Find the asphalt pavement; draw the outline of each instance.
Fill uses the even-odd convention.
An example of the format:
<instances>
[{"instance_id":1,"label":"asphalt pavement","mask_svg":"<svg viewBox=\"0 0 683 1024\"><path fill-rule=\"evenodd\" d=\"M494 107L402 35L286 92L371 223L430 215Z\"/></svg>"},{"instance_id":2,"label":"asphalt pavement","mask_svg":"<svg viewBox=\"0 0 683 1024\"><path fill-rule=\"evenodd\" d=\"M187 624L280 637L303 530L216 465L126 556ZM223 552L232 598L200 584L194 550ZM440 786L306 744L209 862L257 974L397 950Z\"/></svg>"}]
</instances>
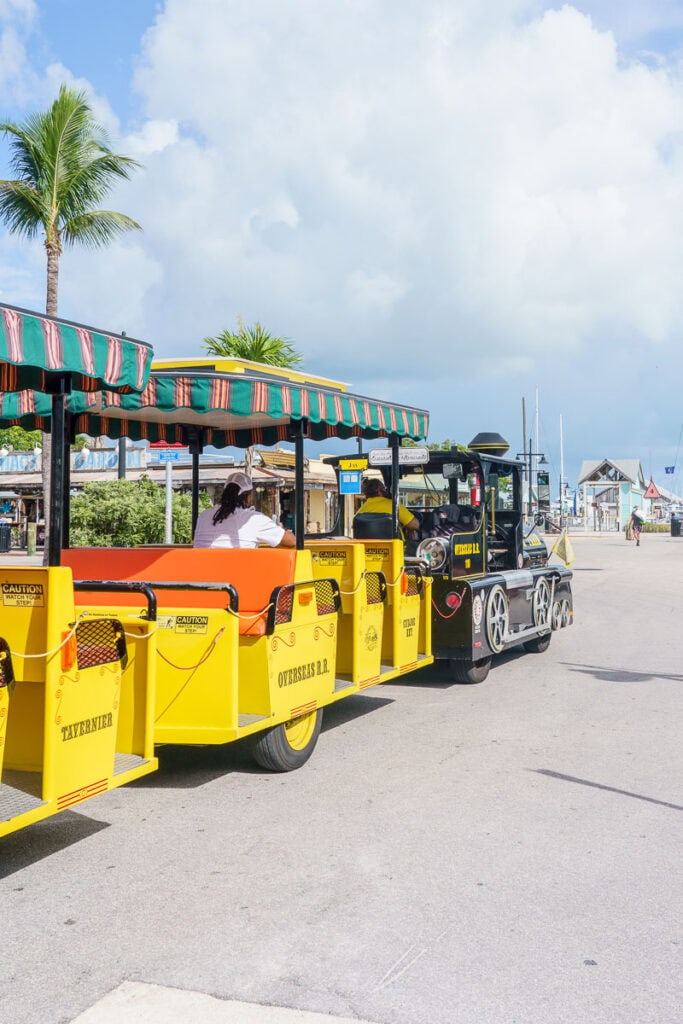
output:
<instances>
[{"instance_id":1,"label":"asphalt pavement","mask_svg":"<svg viewBox=\"0 0 683 1024\"><path fill-rule=\"evenodd\" d=\"M240 744L222 748L162 748L160 772L0 840L3 958L1 1024L167 1024L320 1024L328 1018L391 1024L672 1024L681 1020L682 856L683 539L645 534L639 549L617 534L575 538L575 625L555 634L546 654L512 654L498 660L484 684L453 685L442 666L356 696L326 711L324 729L311 762L296 773L274 776L255 768Z\"/></svg>"}]
</instances>

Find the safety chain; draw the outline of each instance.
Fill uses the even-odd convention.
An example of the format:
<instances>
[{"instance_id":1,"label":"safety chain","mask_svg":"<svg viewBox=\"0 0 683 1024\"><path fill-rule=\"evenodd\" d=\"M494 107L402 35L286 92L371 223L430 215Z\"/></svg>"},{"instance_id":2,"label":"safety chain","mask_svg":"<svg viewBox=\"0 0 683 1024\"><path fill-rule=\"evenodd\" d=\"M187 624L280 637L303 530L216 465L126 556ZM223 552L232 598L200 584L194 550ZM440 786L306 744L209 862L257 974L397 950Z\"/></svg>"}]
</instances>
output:
<instances>
[{"instance_id":1,"label":"safety chain","mask_svg":"<svg viewBox=\"0 0 683 1024\"><path fill-rule=\"evenodd\" d=\"M83 612L78 617L72 629L67 634L59 645L51 650L42 653L34 654L28 654L17 652L10 650L11 658L21 658L25 660L50 657L57 653L68 643L75 633L82 619L87 616L87 612Z\"/></svg>"},{"instance_id":2,"label":"safety chain","mask_svg":"<svg viewBox=\"0 0 683 1024\"><path fill-rule=\"evenodd\" d=\"M193 665L185 667L177 665L159 651L157 651L160 658L170 666L175 669L181 671L192 671L200 667L208 658L211 654L221 636L225 630L223 626L217 633L211 642L209 646L198 662Z\"/></svg>"}]
</instances>

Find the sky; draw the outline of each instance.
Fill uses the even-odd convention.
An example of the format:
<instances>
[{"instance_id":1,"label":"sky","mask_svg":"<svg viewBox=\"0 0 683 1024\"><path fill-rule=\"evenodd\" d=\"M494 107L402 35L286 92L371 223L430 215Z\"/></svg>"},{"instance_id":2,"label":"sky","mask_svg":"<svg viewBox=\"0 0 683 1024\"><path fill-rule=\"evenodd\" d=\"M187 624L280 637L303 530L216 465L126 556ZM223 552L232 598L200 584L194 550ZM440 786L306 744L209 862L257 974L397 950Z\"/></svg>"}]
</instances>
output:
<instances>
[{"instance_id":1,"label":"sky","mask_svg":"<svg viewBox=\"0 0 683 1024\"><path fill-rule=\"evenodd\" d=\"M245 318L291 340L312 372L348 382L353 391L430 410L430 440L466 443L481 429L502 432L515 455L522 450L522 399L535 450L545 453L557 488L562 416L565 479L574 486L583 459L637 458L660 485L683 491L683 297L683 0L579 0L567 4L527 0L117 0L0 0L0 119L18 121L50 104L62 81L83 88L118 152L137 158L145 168L115 189L107 205L134 217L144 228L99 251L67 250L60 263L60 316L149 340L160 357L201 355L203 339ZM39 242L20 241L0 227L0 300L39 311L45 304L45 254ZM9 176L6 143L0 139L0 177ZM536 394L540 430L535 437Z\"/></svg>"}]
</instances>

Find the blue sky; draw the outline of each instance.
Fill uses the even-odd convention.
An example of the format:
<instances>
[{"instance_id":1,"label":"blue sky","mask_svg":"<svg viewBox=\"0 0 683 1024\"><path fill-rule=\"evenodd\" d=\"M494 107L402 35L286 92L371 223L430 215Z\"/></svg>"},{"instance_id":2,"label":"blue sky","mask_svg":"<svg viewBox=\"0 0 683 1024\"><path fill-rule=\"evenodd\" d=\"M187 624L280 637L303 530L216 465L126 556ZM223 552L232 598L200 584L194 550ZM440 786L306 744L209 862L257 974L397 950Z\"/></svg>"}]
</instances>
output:
<instances>
[{"instance_id":1,"label":"blue sky","mask_svg":"<svg viewBox=\"0 0 683 1024\"><path fill-rule=\"evenodd\" d=\"M145 231L96 254L69 251L62 260L59 308L63 315L146 338L160 355L196 355L203 339L244 316L292 339L314 371L351 382L355 390L429 408L433 437L467 441L480 429L500 430L520 451L522 396L530 419L538 387L541 429L538 444L559 470L559 415L564 419L566 476L575 479L582 458L635 457L664 485L663 466L674 463L683 417L680 399L683 244L683 3L595 0L556 5L529 0L361 0L252 0L123 0L115 5L93 0L0 0L0 114L14 120L48 105L62 80L84 87L120 151L139 158L146 168L113 195L110 205L139 219ZM40 244L20 243L0 229L0 298L38 310L44 304L44 260ZM0 175L7 170L0 142Z\"/></svg>"}]
</instances>

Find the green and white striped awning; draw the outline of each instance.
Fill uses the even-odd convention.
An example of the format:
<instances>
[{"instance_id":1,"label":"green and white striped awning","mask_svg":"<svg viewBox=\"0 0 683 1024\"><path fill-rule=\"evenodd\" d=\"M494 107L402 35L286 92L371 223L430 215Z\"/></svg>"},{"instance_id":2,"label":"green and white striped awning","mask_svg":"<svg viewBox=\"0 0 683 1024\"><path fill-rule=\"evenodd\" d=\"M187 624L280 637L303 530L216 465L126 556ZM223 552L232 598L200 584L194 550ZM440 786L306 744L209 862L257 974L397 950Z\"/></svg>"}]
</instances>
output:
<instances>
[{"instance_id":1,"label":"green and white striped awning","mask_svg":"<svg viewBox=\"0 0 683 1024\"><path fill-rule=\"evenodd\" d=\"M140 394L121 395L108 392L96 394L72 394L68 406L74 417L74 431L92 436L127 437L137 440L189 443L200 434L203 445L247 447L254 444L272 445L288 439L291 422L305 420L308 424L308 436L312 439L361 437L371 439L392 435L419 440L427 436L429 418L426 410L387 403L349 393L341 389L299 383L294 378L270 377L264 367L264 372L202 373L179 373L167 370L153 371L147 386ZM0 427L13 422L26 428L49 429L49 406L45 402L45 396L28 393L23 396L5 396L0 411Z\"/></svg>"},{"instance_id":2,"label":"green and white striped awning","mask_svg":"<svg viewBox=\"0 0 683 1024\"><path fill-rule=\"evenodd\" d=\"M42 391L50 390L50 380L58 376L69 375L72 388L85 392L99 391L104 388L125 393L141 391L148 382L153 352L148 344L118 335L102 333L86 326L0 304L0 392L15 392L31 389Z\"/></svg>"}]
</instances>

